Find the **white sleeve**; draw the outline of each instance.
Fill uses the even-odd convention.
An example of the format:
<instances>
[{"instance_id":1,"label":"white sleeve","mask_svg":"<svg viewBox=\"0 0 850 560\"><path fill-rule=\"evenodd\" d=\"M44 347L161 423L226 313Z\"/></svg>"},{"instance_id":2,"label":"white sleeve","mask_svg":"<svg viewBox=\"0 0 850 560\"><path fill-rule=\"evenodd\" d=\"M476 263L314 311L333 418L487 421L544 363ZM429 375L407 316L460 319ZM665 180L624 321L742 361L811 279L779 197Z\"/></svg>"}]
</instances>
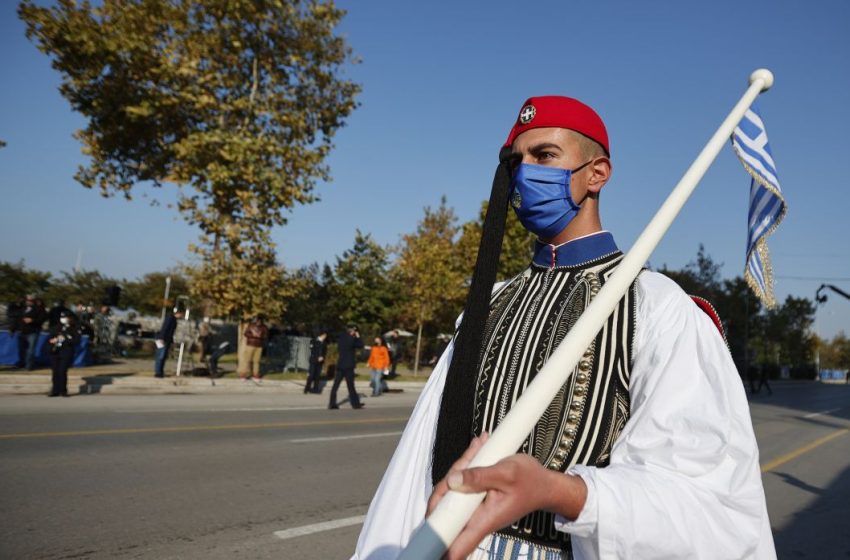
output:
<instances>
[{"instance_id":1,"label":"white sleeve","mask_svg":"<svg viewBox=\"0 0 850 560\"><path fill-rule=\"evenodd\" d=\"M658 273L642 273L637 284L638 303L633 366L630 382L631 416L612 449L610 465L606 468L578 467L572 471L584 479L588 487L588 499L579 517L572 523L560 518L557 528L571 533L576 558L679 558L702 559L743 558L772 559L776 557L767 514L756 443L743 386L725 343L710 319L671 281Z\"/></svg>"},{"instance_id":2,"label":"white sleeve","mask_svg":"<svg viewBox=\"0 0 850 560\"><path fill-rule=\"evenodd\" d=\"M432 452L443 389L453 350L453 340L447 347L429 378L406 426L398 446L370 505L352 560L394 560L406 545L413 532L424 521L428 498L432 492L431 472Z\"/></svg>"}]
</instances>

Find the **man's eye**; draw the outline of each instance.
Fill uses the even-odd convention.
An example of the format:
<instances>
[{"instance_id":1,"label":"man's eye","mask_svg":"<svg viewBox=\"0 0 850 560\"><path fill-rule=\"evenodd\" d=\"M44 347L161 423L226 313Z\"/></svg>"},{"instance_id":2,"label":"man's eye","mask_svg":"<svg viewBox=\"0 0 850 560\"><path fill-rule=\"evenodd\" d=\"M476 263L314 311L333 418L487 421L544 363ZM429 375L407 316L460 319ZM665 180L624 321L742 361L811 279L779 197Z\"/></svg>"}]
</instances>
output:
<instances>
[{"instance_id":1,"label":"man's eye","mask_svg":"<svg viewBox=\"0 0 850 560\"><path fill-rule=\"evenodd\" d=\"M549 152L542 152L538 154L538 160L548 160L555 159L556 157L555 153Z\"/></svg>"}]
</instances>

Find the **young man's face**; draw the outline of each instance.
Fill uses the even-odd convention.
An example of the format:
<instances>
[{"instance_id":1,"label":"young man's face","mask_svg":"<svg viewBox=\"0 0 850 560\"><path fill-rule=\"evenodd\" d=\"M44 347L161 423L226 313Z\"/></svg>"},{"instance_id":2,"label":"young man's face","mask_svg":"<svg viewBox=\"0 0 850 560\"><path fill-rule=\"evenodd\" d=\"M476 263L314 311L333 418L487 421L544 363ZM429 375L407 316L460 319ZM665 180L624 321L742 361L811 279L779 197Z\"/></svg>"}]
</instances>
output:
<instances>
[{"instance_id":1,"label":"young man's face","mask_svg":"<svg viewBox=\"0 0 850 560\"><path fill-rule=\"evenodd\" d=\"M578 143L569 131L563 128L549 127L530 129L519 135L512 145L513 155L517 156L517 163L523 163L555 167L565 169L574 169L585 163ZM584 200L586 192L586 177L590 168L585 167L572 176L570 188L572 199L576 201Z\"/></svg>"}]
</instances>

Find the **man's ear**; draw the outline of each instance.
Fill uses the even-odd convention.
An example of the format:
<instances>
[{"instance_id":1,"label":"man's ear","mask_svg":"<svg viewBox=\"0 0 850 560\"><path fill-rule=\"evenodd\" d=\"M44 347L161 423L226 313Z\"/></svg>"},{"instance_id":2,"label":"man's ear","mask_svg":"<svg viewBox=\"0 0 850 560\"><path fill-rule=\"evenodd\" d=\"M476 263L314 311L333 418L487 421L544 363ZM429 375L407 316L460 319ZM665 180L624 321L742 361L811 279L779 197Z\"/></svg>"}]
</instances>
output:
<instances>
[{"instance_id":1,"label":"man's ear","mask_svg":"<svg viewBox=\"0 0 850 560\"><path fill-rule=\"evenodd\" d=\"M598 194L610 178L612 167L610 160L604 155L593 160L589 167L590 168L587 186L588 193Z\"/></svg>"}]
</instances>

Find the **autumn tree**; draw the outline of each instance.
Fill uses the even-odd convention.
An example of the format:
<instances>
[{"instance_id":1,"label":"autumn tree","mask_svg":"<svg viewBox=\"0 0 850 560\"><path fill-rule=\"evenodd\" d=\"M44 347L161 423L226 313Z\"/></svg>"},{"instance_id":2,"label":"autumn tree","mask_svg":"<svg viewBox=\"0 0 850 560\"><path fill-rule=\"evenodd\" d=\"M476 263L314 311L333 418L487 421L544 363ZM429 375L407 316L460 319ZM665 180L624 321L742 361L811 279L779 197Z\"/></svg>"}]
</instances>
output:
<instances>
[{"instance_id":1,"label":"autumn tree","mask_svg":"<svg viewBox=\"0 0 850 560\"><path fill-rule=\"evenodd\" d=\"M819 341L820 352L819 356L820 366L824 369L841 369L850 370L850 339L842 330L829 341Z\"/></svg>"},{"instance_id":2,"label":"autumn tree","mask_svg":"<svg viewBox=\"0 0 850 560\"><path fill-rule=\"evenodd\" d=\"M175 303L178 296L190 294L189 280L178 270L171 271L147 273L137 280L124 282L122 286L121 307L134 309L143 314L159 316L164 305L170 306ZM165 288L169 277L170 281L168 301L164 301Z\"/></svg>"},{"instance_id":3,"label":"autumn tree","mask_svg":"<svg viewBox=\"0 0 850 560\"><path fill-rule=\"evenodd\" d=\"M532 258L535 236L526 230L521 224L513 211L508 211L506 218L505 229L497 274L497 280L508 280L529 266ZM471 277L475 264L482 233L483 225L489 201L483 201L481 207L478 219L463 224L460 237L456 245L456 256L459 260L459 266Z\"/></svg>"},{"instance_id":4,"label":"autumn tree","mask_svg":"<svg viewBox=\"0 0 850 560\"><path fill-rule=\"evenodd\" d=\"M271 228L286 224L285 209L317 200L313 192L316 182L330 179L325 159L332 148L332 137L354 109L359 85L340 77L344 65L353 61L349 45L333 31L345 13L329 1L278 1L224 2L217 0L105 0L96 3L59 0L53 7L38 7L30 0L24 0L17 8L29 38L48 56L62 76L61 94L88 120L86 128L75 133L89 159L74 176L83 185L105 196L122 195L130 200L139 183L176 186L177 206L185 219L201 230L200 242L192 248L203 263L193 277L193 289L226 314L252 313L260 309L271 315L277 314L279 300L269 299L280 280L269 235Z\"/></svg>"},{"instance_id":5,"label":"autumn tree","mask_svg":"<svg viewBox=\"0 0 850 560\"><path fill-rule=\"evenodd\" d=\"M439 207L433 210L429 207L424 208L424 216L413 233L402 236L393 273L402 291L396 306L398 316L409 324L416 326L417 338L414 372L418 372L419 358L422 345L422 333L426 325L433 324L439 329L453 332L454 320L462 310L462 302L465 295L470 272L459 268L457 263L455 243L459 232L456 216L443 197Z\"/></svg>"}]
</instances>

